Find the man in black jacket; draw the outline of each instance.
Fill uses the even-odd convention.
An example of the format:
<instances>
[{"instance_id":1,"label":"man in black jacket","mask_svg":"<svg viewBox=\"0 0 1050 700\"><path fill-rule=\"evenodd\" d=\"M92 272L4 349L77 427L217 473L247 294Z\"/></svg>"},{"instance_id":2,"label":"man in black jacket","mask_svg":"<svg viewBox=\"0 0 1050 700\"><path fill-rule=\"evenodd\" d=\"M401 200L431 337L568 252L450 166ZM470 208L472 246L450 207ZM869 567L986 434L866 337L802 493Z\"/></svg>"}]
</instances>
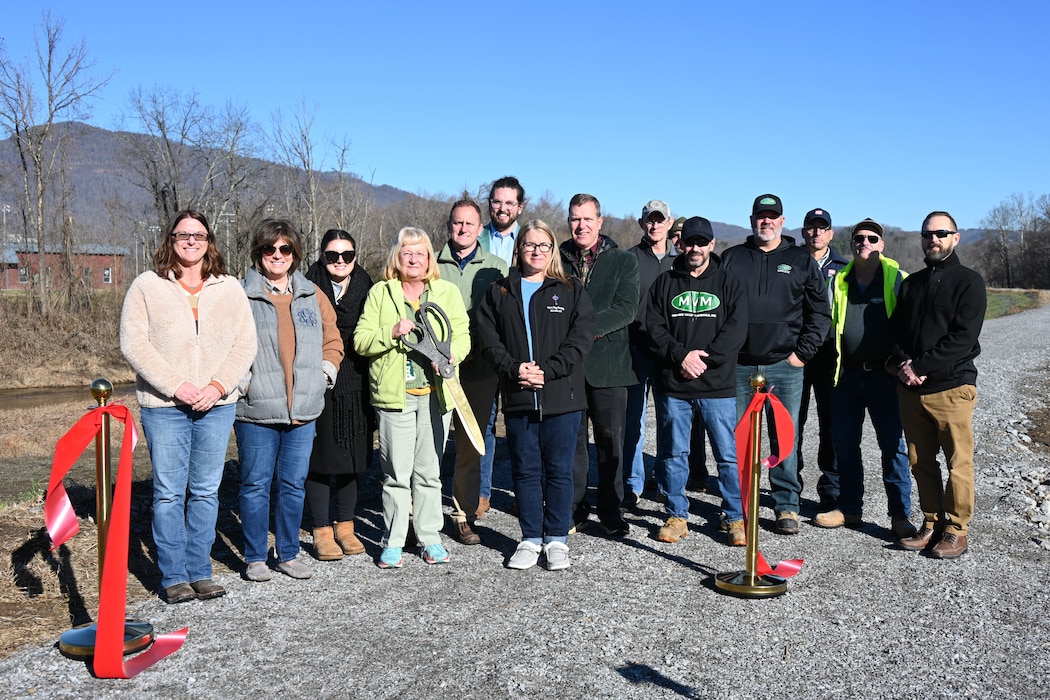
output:
<instances>
[{"instance_id":1,"label":"man in black jacket","mask_svg":"<svg viewBox=\"0 0 1050 700\"><path fill-rule=\"evenodd\" d=\"M656 277L647 296L646 329L651 352L657 359L658 390L656 394L659 437L657 479L666 500L667 521L656 534L659 541L676 542L688 533L689 502L686 495L693 417L699 415L710 438L712 451L717 463L723 513L731 545L742 546L746 544L741 503L734 434L736 422L736 360L747 334L747 300L741 280L726 271L714 251L715 237L709 220L694 216L685 222L681 237L683 253L676 258L672 269Z\"/></svg>"},{"instance_id":2,"label":"man in black jacket","mask_svg":"<svg viewBox=\"0 0 1050 700\"><path fill-rule=\"evenodd\" d=\"M903 548L916 551L931 548L930 557L954 560L968 550L968 527L974 511L974 447L972 417L977 395L975 357L980 353L979 338L987 305L985 285L978 273L962 265L955 250L960 238L955 220L947 212L935 211L928 215L921 226L926 268L903 281L896 308L890 320L891 356L898 369L898 395L910 461L925 523L916 536L899 541ZM947 485L943 484L937 454L943 449L948 469Z\"/></svg>"},{"instance_id":3,"label":"man in black jacket","mask_svg":"<svg viewBox=\"0 0 1050 700\"><path fill-rule=\"evenodd\" d=\"M671 269L676 253L668 238L669 230L673 222L668 203L654 198L644 205L638 223L643 232L640 243L628 250L637 259L639 275L639 304L635 319L630 325L630 353L638 383L628 387L627 409L623 451L624 507L635 508L643 491L646 478L643 453L648 396L655 387L654 359L648 349L648 339L644 329L645 325L646 301L650 287L658 275Z\"/></svg>"},{"instance_id":4,"label":"man in black jacket","mask_svg":"<svg viewBox=\"0 0 1050 700\"><path fill-rule=\"evenodd\" d=\"M782 201L776 195L766 194L755 198L751 220L753 235L744 243L727 250L723 257L726 268L742 278L748 298L748 334L737 365L737 415L741 418L753 394L748 379L758 370L789 412L793 423L797 426L803 381L803 369L826 339L830 325L830 306L825 285L819 269L806 249L795 245L793 238L782 235L784 220ZM782 462L769 471L775 514L775 531L781 534L796 534L799 530L799 503L801 488L794 445L781 448Z\"/></svg>"},{"instance_id":5,"label":"man in black jacket","mask_svg":"<svg viewBox=\"0 0 1050 700\"><path fill-rule=\"evenodd\" d=\"M836 457L832 443L831 428L831 394L837 361L833 328L813 359L804 367L803 386L796 439L796 452L800 486L803 482L804 461L802 452L803 434L809 411L811 388L816 407L818 426L818 443L817 462L820 473L817 483L817 491L820 502L814 523L823 527L837 527L845 524L838 509L839 481ZM817 263L829 292L829 301L836 274L849 263L830 246L835 234L830 214L826 209L818 208L807 212L804 218L802 233L806 249Z\"/></svg>"}]
</instances>

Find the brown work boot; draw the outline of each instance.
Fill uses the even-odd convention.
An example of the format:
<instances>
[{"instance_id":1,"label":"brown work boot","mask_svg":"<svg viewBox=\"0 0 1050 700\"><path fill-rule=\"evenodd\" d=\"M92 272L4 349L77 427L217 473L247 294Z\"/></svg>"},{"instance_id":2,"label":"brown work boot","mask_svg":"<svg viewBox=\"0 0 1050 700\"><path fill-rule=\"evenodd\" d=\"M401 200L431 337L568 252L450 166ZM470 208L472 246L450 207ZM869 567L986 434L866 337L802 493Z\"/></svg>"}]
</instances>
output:
<instances>
[{"instance_id":1,"label":"brown work boot","mask_svg":"<svg viewBox=\"0 0 1050 700\"><path fill-rule=\"evenodd\" d=\"M747 542L745 529L743 520L737 520L728 522L728 530L727 541L729 546L746 546Z\"/></svg>"},{"instance_id":2,"label":"brown work boot","mask_svg":"<svg viewBox=\"0 0 1050 700\"><path fill-rule=\"evenodd\" d=\"M473 530L468 522L462 521L463 522L453 523L455 530L455 537L462 545L476 545L481 543L481 537Z\"/></svg>"},{"instance_id":3,"label":"brown work boot","mask_svg":"<svg viewBox=\"0 0 1050 700\"><path fill-rule=\"evenodd\" d=\"M335 539L341 548L343 553L347 555L356 555L365 553L365 548L363 544L356 536L354 532L354 521L335 522Z\"/></svg>"},{"instance_id":4,"label":"brown work boot","mask_svg":"<svg viewBox=\"0 0 1050 700\"><path fill-rule=\"evenodd\" d=\"M913 536L901 539L898 542L899 546L906 550L913 551L920 551L929 547L935 536L935 530L924 523L923 527L918 533Z\"/></svg>"},{"instance_id":5,"label":"brown work boot","mask_svg":"<svg viewBox=\"0 0 1050 700\"><path fill-rule=\"evenodd\" d=\"M818 513L813 520L813 524L822 528L837 528L842 527L845 523L845 516L842 511L837 508L829 511Z\"/></svg>"},{"instance_id":6,"label":"brown work boot","mask_svg":"<svg viewBox=\"0 0 1050 700\"><path fill-rule=\"evenodd\" d=\"M490 498L484 497L479 497L478 504L475 515L475 518L479 520L483 518L486 513L490 510Z\"/></svg>"},{"instance_id":7,"label":"brown work boot","mask_svg":"<svg viewBox=\"0 0 1050 700\"><path fill-rule=\"evenodd\" d=\"M930 556L937 559L955 559L967 552L968 548L967 536L958 534L952 531L948 531L943 534L940 541L931 549Z\"/></svg>"},{"instance_id":8,"label":"brown work boot","mask_svg":"<svg viewBox=\"0 0 1050 700\"><path fill-rule=\"evenodd\" d=\"M688 533L688 527L686 519L678 517L670 517L666 522L659 530L656 539L661 542L674 543L686 537Z\"/></svg>"},{"instance_id":9,"label":"brown work boot","mask_svg":"<svg viewBox=\"0 0 1050 700\"><path fill-rule=\"evenodd\" d=\"M799 522L798 513L793 511L783 511L776 514L776 519L774 525L774 531L779 534L790 535L799 534Z\"/></svg>"},{"instance_id":10,"label":"brown work boot","mask_svg":"<svg viewBox=\"0 0 1050 700\"><path fill-rule=\"evenodd\" d=\"M333 527L321 527L312 530L314 555L317 560L324 561L331 561L343 559L343 552L333 539Z\"/></svg>"}]
</instances>

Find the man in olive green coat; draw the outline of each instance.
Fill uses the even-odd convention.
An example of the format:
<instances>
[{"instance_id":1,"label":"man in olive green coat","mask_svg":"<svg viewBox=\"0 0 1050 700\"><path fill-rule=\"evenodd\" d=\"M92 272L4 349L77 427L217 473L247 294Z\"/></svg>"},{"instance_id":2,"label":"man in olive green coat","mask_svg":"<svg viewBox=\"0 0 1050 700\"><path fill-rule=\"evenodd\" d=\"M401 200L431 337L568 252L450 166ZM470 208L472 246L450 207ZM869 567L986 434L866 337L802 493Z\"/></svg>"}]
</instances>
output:
<instances>
[{"instance_id":1,"label":"man in olive green coat","mask_svg":"<svg viewBox=\"0 0 1050 700\"><path fill-rule=\"evenodd\" d=\"M639 278L637 258L600 233L603 221L599 200L590 194L577 194L570 200L568 221L571 239L559 246L563 262L585 285L596 312L596 332L593 350L585 359L587 410L583 415L574 463L574 521L577 530L586 523L590 510L586 497L589 466L587 417L593 427L597 457L598 481L596 509L599 520L606 534L615 537L625 536L630 530L619 509L623 500L623 442L626 417L627 387L639 383L631 360L628 326L635 319L639 297Z\"/></svg>"}]
</instances>

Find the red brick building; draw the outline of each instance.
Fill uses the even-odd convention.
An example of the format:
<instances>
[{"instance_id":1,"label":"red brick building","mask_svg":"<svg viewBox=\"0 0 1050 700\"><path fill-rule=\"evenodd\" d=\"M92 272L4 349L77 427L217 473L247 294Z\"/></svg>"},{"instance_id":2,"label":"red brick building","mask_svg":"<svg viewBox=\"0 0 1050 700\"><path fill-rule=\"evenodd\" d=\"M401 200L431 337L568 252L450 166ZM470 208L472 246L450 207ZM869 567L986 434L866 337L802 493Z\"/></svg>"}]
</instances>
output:
<instances>
[{"instance_id":1,"label":"red brick building","mask_svg":"<svg viewBox=\"0 0 1050 700\"><path fill-rule=\"evenodd\" d=\"M123 290L125 286L125 261L129 254L127 248L94 244L82 245L72 256L72 265L76 279L88 289L99 290ZM0 291L27 289L34 280L39 281L40 265L40 255L34 247L14 244L8 244L0 253ZM46 277L52 285L65 285L65 270L60 252L44 252L44 265Z\"/></svg>"}]
</instances>

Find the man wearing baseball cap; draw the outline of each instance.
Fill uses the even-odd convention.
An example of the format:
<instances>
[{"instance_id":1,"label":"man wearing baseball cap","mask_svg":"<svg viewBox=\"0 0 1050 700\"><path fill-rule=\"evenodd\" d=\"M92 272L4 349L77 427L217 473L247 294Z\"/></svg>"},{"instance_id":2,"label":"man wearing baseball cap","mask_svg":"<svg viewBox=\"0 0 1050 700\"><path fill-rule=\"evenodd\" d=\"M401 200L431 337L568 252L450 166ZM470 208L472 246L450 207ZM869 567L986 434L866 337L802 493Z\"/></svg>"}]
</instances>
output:
<instances>
[{"instance_id":1,"label":"man wearing baseball cap","mask_svg":"<svg viewBox=\"0 0 1050 700\"><path fill-rule=\"evenodd\" d=\"M825 284L816 263L806 249L795 245L794 239L782 234L784 222L783 206L779 196L765 193L754 200L751 218L752 234L744 243L728 249L723 256L724 267L742 278L747 295L749 327L746 340L739 356L736 373L737 386L736 399L738 420L742 416L754 393L748 381L752 373L761 372L797 426L803 382L803 366L812 359L826 338L830 324L830 307ZM796 454L792 446L780 463L769 471L776 521L773 529L780 534L796 534L799 530L799 505L801 486L798 475Z\"/></svg>"},{"instance_id":2,"label":"man wearing baseball cap","mask_svg":"<svg viewBox=\"0 0 1050 700\"><path fill-rule=\"evenodd\" d=\"M676 258L671 269L655 278L646 301L646 328L651 351L658 360L658 387L656 398L658 422L658 458L665 468L658 470L659 489L666 497L667 520L657 533L658 541L674 543L688 534L689 503L686 492L694 417L698 414L710 438L712 451L718 466L718 479L722 500L722 516L728 527L729 545L746 545L734 437L736 421L736 361L747 334L747 298L741 279L727 272L714 250L715 237L709 220L694 216L685 222L681 238L683 252Z\"/></svg>"},{"instance_id":3,"label":"man wearing baseball cap","mask_svg":"<svg viewBox=\"0 0 1050 700\"><path fill-rule=\"evenodd\" d=\"M817 516L814 523L827 528L862 522L864 478L861 444L865 411L870 418L881 452L881 468L893 534L899 540L915 536L916 529L909 520L911 509L911 478L897 397L896 367L886 368L890 353L889 318L895 308L905 274L895 261L883 255L885 244L882 225L869 218L854 225L851 239L852 261L833 278L832 335L835 346L834 388L831 393L831 428L838 465L841 490L837 508Z\"/></svg>"},{"instance_id":4,"label":"man wearing baseball cap","mask_svg":"<svg viewBox=\"0 0 1050 700\"><path fill-rule=\"evenodd\" d=\"M817 461L820 475L816 484L819 500L818 513L813 523L821 526L835 526L836 516L829 522L827 513L835 511L839 492L839 480L831 433L831 390L833 385L836 357L833 328L814 357L804 368L802 393L796 439L796 453L800 485L803 485L804 462L802 448L804 429L808 417L811 387L815 401L818 424L818 442ZM817 264L827 287L830 301L836 275L848 262L830 246L835 234L830 214L826 209L816 208L805 214L802 232L805 247Z\"/></svg>"},{"instance_id":5,"label":"man wearing baseball cap","mask_svg":"<svg viewBox=\"0 0 1050 700\"><path fill-rule=\"evenodd\" d=\"M626 420L623 448L624 507L634 509L643 491L645 478L643 454L646 412L649 392L653 387L654 372L653 359L649 352L645 326L646 298L651 285L658 275L670 269L676 253L668 244L668 233L673 221L668 204L662 200L653 199L644 204L638 223L643 233L639 244L628 250L637 258L639 278L639 303L634 322L630 324L630 352L638 384L628 387Z\"/></svg>"}]
</instances>

